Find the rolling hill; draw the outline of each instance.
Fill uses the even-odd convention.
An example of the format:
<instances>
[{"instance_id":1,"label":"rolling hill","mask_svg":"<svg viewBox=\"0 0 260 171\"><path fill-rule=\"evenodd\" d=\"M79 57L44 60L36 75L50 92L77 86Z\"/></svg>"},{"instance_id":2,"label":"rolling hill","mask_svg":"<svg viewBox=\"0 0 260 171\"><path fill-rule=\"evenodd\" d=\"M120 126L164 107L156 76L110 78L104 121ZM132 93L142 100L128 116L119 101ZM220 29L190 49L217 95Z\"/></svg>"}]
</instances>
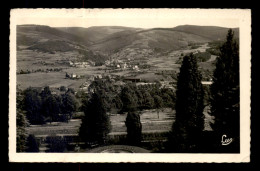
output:
<instances>
[{"instance_id":1,"label":"rolling hill","mask_svg":"<svg viewBox=\"0 0 260 171\"><path fill-rule=\"evenodd\" d=\"M182 25L174 28L171 30L178 31L188 33L196 35L207 38L213 41L222 40L224 40L228 31L229 28L220 27L212 26L204 26L186 25ZM238 28L234 28L235 37L237 38L239 35L239 30Z\"/></svg>"},{"instance_id":2,"label":"rolling hill","mask_svg":"<svg viewBox=\"0 0 260 171\"><path fill-rule=\"evenodd\" d=\"M219 27L211 26L199 26L186 25L173 28L164 28L142 29L132 29L121 27L119 32L114 31L113 33L105 31L111 29L108 27L98 27L98 30L102 30L102 35L107 35L99 38L96 42L89 46L90 49L104 52L105 53L113 53L121 50L125 48L130 48L159 49L165 51L177 50L185 48L191 44L195 44L216 41L221 41L225 39L228 29L228 28ZM235 37L238 37L238 28L235 28ZM94 36L96 32L92 32L92 36Z\"/></svg>"},{"instance_id":3,"label":"rolling hill","mask_svg":"<svg viewBox=\"0 0 260 171\"><path fill-rule=\"evenodd\" d=\"M49 49L61 51L71 51L77 49L92 51L102 55L97 55L97 59L102 56L113 55L121 51L125 54L124 51L128 50L133 51L138 50L145 51L149 51L149 53L164 52L168 52L176 50L184 49L192 45L216 41L220 41L225 39L228 29L223 27L207 26L184 25L171 28L159 28L145 29L116 26L98 26L86 28L78 27L61 27L53 28L48 26L30 25L17 26L17 45L24 46L30 49L38 49L45 51ZM239 30L235 27L235 36L238 37ZM116 56L120 56L120 53Z\"/></svg>"},{"instance_id":4,"label":"rolling hill","mask_svg":"<svg viewBox=\"0 0 260 171\"><path fill-rule=\"evenodd\" d=\"M59 40L53 41L49 40L44 42L39 42L34 45L31 46L26 49L32 50L36 50L41 52L50 53L55 53L55 51L64 52L71 51L75 50L75 48L69 45L69 43L62 41L57 41Z\"/></svg>"},{"instance_id":5,"label":"rolling hill","mask_svg":"<svg viewBox=\"0 0 260 171\"><path fill-rule=\"evenodd\" d=\"M45 53L55 54L57 52L61 53L66 52L71 52L71 56L78 56L78 60L82 61L82 59L87 60L91 60L91 61L101 63L108 59L104 56L94 52L87 48L91 43L83 37L68 33L52 27L39 25L17 25L17 49L22 50L26 49ZM52 58L56 58L58 56L53 54ZM18 57L19 59L19 54Z\"/></svg>"},{"instance_id":6,"label":"rolling hill","mask_svg":"<svg viewBox=\"0 0 260 171\"><path fill-rule=\"evenodd\" d=\"M20 25L18 26L17 27L17 44L19 44L23 43L24 38L36 40L39 42L50 40L61 40L68 41L85 45L89 45L90 43L82 38L82 37L68 33L64 32L54 28L48 26L38 25Z\"/></svg>"},{"instance_id":7,"label":"rolling hill","mask_svg":"<svg viewBox=\"0 0 260 171\"><path fill-rule=\"evenodd\" d=\"M95 44L91 45L90 46L91 49L96 50L108 52L108 51L112 52L117 51L125 47L130 48L158 49L165 50L177 50L186 47L191 43L201 43L210 42L211 40L207 38L192 34L188 33L162 29L150 29L148 30L144 30L126 34L121 35L115 34L112 35Z\"/></svg>"},{"instance_id":8,"label":"rolling hill","mask_svg":"<svg viewBox=\"0 0 260 171\"><path fill-rule=\"evenodd\" d=\"M128 27L114 26L94 26L92 27L87 28L77 27L57 27L58 30L81 37L86 41L91 43L92 44L99 42L106 38L107 39L112 38L118 36L118 34L119 32L119 35L123 35L128 34L127 31L129 31L132 33L142 29Z\"/></svg>"}]
</instances>

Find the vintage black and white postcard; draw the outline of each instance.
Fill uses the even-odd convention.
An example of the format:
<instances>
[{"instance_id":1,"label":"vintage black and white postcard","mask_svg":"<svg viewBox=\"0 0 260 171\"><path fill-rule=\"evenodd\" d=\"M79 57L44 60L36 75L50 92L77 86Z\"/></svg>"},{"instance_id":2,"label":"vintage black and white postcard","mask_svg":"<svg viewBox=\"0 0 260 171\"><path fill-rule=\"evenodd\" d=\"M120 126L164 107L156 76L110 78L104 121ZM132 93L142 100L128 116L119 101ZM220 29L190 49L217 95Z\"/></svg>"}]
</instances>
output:
<instances>
[{"instance_id":1,"label":"vintage black and white postcard","mask_svg":"<svg viewBox=\"0 0 260 171\"><path fill-rule=\"evenodd\" d=\"M13 9L10 13L10 51L9 114L9 161L14 162L157 162L171 163L175 162L230 163L250 162L250 139L251 43L251 11L246 9L55 9Z\"/></svg>"}]
</instances>

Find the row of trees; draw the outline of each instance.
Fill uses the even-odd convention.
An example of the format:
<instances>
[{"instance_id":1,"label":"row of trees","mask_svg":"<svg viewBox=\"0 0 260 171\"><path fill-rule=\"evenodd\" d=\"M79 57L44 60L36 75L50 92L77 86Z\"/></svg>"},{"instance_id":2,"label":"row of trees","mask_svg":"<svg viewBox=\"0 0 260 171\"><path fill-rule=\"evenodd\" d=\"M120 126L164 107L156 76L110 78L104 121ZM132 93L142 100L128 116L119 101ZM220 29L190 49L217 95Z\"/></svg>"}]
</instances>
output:
<instances>
[{"instance_id":1,"label":"row of trees","mask_svg":"<svg viewBox=\"0 0 260 171\"><path fill-rule=\"evenodd\" d=\"M129 84L125 86L124 86L121 92L120 97L122 104L121 112L126 112L134 110L154 109L158 109L158 110L163 107L169 107L173 108L174 107L175 99L175 93L172 89L166 88L164 88L160 89L160 84L149 85L137 86L134 84Z\"/></svg>"},{"instance_id":2,"label":"row of trees","mask_svg":"<svg viewBox=\"0 0 260 171\"><path fill-rule=\"evenodd\" d=\"M234 32L229 29L227 36L226 41L220 48L220 53L216 63L216 68L213 77L213 83L210 88L211 96L210 100L211 110L211 115L215 117L215 123L210 125L214 129L213 136L205 138L203 134L204 122L203 107L204 109L203 101L204 93L201 82L202 76L198 69L196 56L195 58L192 54L184 57L178 78L176 97L176 120L172 127L172 133L169 139L169 150L176 152L200 152L208 146L217 152L229 151L230 152L239 152L239 48L237 43L234 39ZM234 141L229 147L221 146L221 136L226 135L233 138Z\"/></svg>"},{"instance_id":3,"label":"row of trees","mask_svg":"<svg viewBox=\"0 0 260 171\"><path fill-rule=\"evenodd\" d=\"M48 121L51 122L60 121L64 122L71 118L72 114L77 110L78 106L78 102L74 94L74 90L70 89L68 89L68 91L61 92L60 94L52 94L50 88L46 87L41 91L35 88L30 87L21 93L23 97L20 108L24 111L25 111L27 119L28 119L30 124L43 124Z\"/></svg>"},{"instance_id":4,"label":"row of trees","mask_svg":"<svg viewBox=\"0 0 260 171\"><path fill-rule=\"evenodd\" d=\"M94 92L102 92L104 99L106 102L106 109L110 112L113 108L120 112L127 112L134 109L138 110L151 109L159 109L163 107L169 107L173 108L175 101L175 93L172 89L166 88L159 88L162 86L159 82L155 84L140 85L138 86L133 83L127 83L124 85L114 85L112 81L108 79L97 79L90 84L89 89L89 94L90 95ZM84 96L83 100L87 100L86 99L86 96ZM87 97L90 98L90 96Z\"/></svg>"}]
</instances>

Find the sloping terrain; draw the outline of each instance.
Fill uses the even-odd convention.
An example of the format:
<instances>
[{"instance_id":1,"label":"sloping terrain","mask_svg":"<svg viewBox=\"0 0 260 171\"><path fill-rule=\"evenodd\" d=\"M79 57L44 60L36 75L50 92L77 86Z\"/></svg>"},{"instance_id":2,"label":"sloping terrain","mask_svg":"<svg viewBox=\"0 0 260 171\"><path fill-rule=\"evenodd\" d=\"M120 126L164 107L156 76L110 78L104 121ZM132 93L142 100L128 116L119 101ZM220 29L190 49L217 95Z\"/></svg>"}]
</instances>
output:
<instances>
[{"instance_id":1,"label":"sloping terrain","mask_svg":"<svg viewBox=\"0 0 260 171\"><path fill-rule=\"evenodd\" d=\"M17 44L27 46L33 45L42 42L50 41L54 46L57 45L58 49L65 44L69 44L71 46L75 46L79 49L88 49L99 52L103 54L110 55L123 50L131 48L132 49L148 49L156 52L159 51L170 51L183 49L193 44L199 44L219 40L224 40L227 33L228 28L208 26L198 26L188 25L178 26L174 28L163 28L143 29L126 27L112 26L99 26L86 28L76 27L62 27L52 28L47 26L29 25L17 26ZM234 28L235 36L238 37L238 28ZM42 47L42 44L38 45Z\"/></svg>"},{"instance_id":2,"label":"sloping terrain","mask_svg":"<svg viewBox=\"0 0 260 171\"><path fill-rule=\"evenodd\" d=\"M82 37L68 33L64 32L54 28L48 26L38 25L21 25L17 26L17 41L19 45L22 42L24 37L25 37L38 40L38 42L50 40L64 40L76 43L80 43L86 45L90 44L91 43L87 41L82 38Z\"/></svg>"},{"instance_id":3,"label":"sloping terrain","mask_svg":"<svg viewBox=\"0 0 260 171\"><path fill-rule=\"evenodd\" d=\"M143 29L126 27L114 26L100 26L85 28L75 27L65 28L57 28L58 30L81 37L83 39L88 42L91 42L88 47L93 50L102 52L106 54L110 54L121 50L125 48L143 48L165 50L178 50L182 48L186 48L188 45L192 44L209 42L219 40L224 40L227 32L228 28L219 27L211 26L201 26L185 25L183 26L178 26L174 28L163 28ZM238 28L234 28L235 36L238 37Z\"/></svg>"},{"instance_id":4,"label":"sloping terrain","mask_svg":"<svg viewBox=\"0 0 260 171\"><path fill-rule=\"evenodd\" d=\"M219 40L224 40L228 30L228 28L208 26L192 26L186 25L184 26L180 26L173 28L160 28L137 30L127 30L114 33L108 36L106 36L102 39L93 44L89 46L90 49L110 53L118 52L124 48L134 48L153 49L166 51L173 50L178 50L183 48L187 48L190 44L199 44ZM235 36L238 37L238 28L234 28Z\"/></svg>"},{"instance_id":5,"label":"sloping terrain","mask_svg":"<svg viewBox=\"0 0 260 171\"><path fill-rule=\"evenodd\" d=\"M78 57L81 62L83 58L85 60L90 60L94 62L104 62L106 59L106 57L94 52L86 47L91 43L80 36L68 33L48 26L34 25L18 25L17 28L17 40L18 58L22 56L19 55L21 50L29 50L46 53L54 54L58 52L70 52L74 57ZM66 60L75 60L75 58ZM52 58L56 58L55 54Z\"/></svg>"},{"instance_id":6,"label":"sloping terrain","mask_svg":"<svg viewBox=\"0 0 260 171\"><path fill-rule=\"evenodd\" d=\"M210 39L212 41L220 40L224 40L228 31L229 28L220 27L212 26L204 26L186 25L181 25L183 26L178 26L172 29L172 30L177 31L193 34ZM237 38L239 35L239 30L238 28L234 28L235 37Z\"/></svg>"},{"instance_id":7,"label":"sloping terrain","mask_svg":"<svg viewBox=\"0 0 260 171\"><path fill-rule=\"evenodd\" d=\"M209 39L192 34L173 31L167 30L156 29L156 30L152 29L150 30L146 30L120 36L109 37L109 38L90 46L89 48L93 50L97 50L107 52L115 52L120 50L124 48L129 48L150 49L173 50L176 50L187 47L190 43L205 43L211 41L210 39Z\"/></svg>"},{"instance_id":8,"label":"sloping terrain","mask_svg":"<svg viewBox=\"0 0 260 171\"><path fill-rule=\"evenodd\" d=\"M47 52L54 53L54 51L58 51L63 52L72 51L76 49L74 48L67 43L63 41L57 41L59 40L55 41L48 40L45 42L39 42L36 44L29 47L28 49L33 50L37 50L42 52L46 52L47 54Z\"/></svg>"},{"instance_id":9,"label":"sloping terrain","mask_svg":"<svg viewBox=\"0 0 260 171\"><path fill-rule=\"evenodd\" d=\"M128 27L112 26L95 26L87 28L77 27L59 27L55 28L57 29L64 32L78 36L82 38L86 41L91 43L92 44L96 43L103 40L104 39L109 39L115 37L119 36L118 35L117 33L123 35L127 34L127 31L131 31L134 32L141 29Z\"/></svg>"}]
</instances>

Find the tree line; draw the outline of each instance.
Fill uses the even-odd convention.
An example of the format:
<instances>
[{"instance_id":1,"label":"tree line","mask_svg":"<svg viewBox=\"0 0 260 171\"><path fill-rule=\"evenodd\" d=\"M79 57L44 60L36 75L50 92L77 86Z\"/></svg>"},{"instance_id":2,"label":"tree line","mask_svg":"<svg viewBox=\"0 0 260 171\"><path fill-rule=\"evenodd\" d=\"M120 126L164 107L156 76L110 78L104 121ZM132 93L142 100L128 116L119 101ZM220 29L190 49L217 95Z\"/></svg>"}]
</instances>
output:
<instances>
[{"instance_id":1,"label":"tree line","mask_svg":"<svg viewBox=\"0 0 260 171\"><path fill-rule=\"evenodd\" d=\"M88 99L93 92L102 92L104 99L106 102L106 107L109 113L112 109L116 109L120 113L128 112L133 109L139 110L154 109L159 109L164 107L168 107L173 108L175 101L175 94L174 90L167 88L160 88L161 84L158 82L154 84L137 85L129 82L124 85L116 86L108 79L95 79L89 87L89 94Z\"/></svg>"},{"instance_id":2,"label":"tree line","mask_svg":"<svg viewBox=\"0 0 260 171\"><path fill-rule=\"evenodd\" d=\"M74 90L69 88L67 91L61 88L60 93L53 94L48 86L43 89L44 90L38 90L40 89L30 87L20 93L22 98L20 102L19 108L25 112L26 117L28 120L30 124L43 124L47 122L66 122L70 119L71 119L73 112L75 112L78 108L78 101L76 97L75 96L75 92Z\"/></svg>"}]
</instances>

